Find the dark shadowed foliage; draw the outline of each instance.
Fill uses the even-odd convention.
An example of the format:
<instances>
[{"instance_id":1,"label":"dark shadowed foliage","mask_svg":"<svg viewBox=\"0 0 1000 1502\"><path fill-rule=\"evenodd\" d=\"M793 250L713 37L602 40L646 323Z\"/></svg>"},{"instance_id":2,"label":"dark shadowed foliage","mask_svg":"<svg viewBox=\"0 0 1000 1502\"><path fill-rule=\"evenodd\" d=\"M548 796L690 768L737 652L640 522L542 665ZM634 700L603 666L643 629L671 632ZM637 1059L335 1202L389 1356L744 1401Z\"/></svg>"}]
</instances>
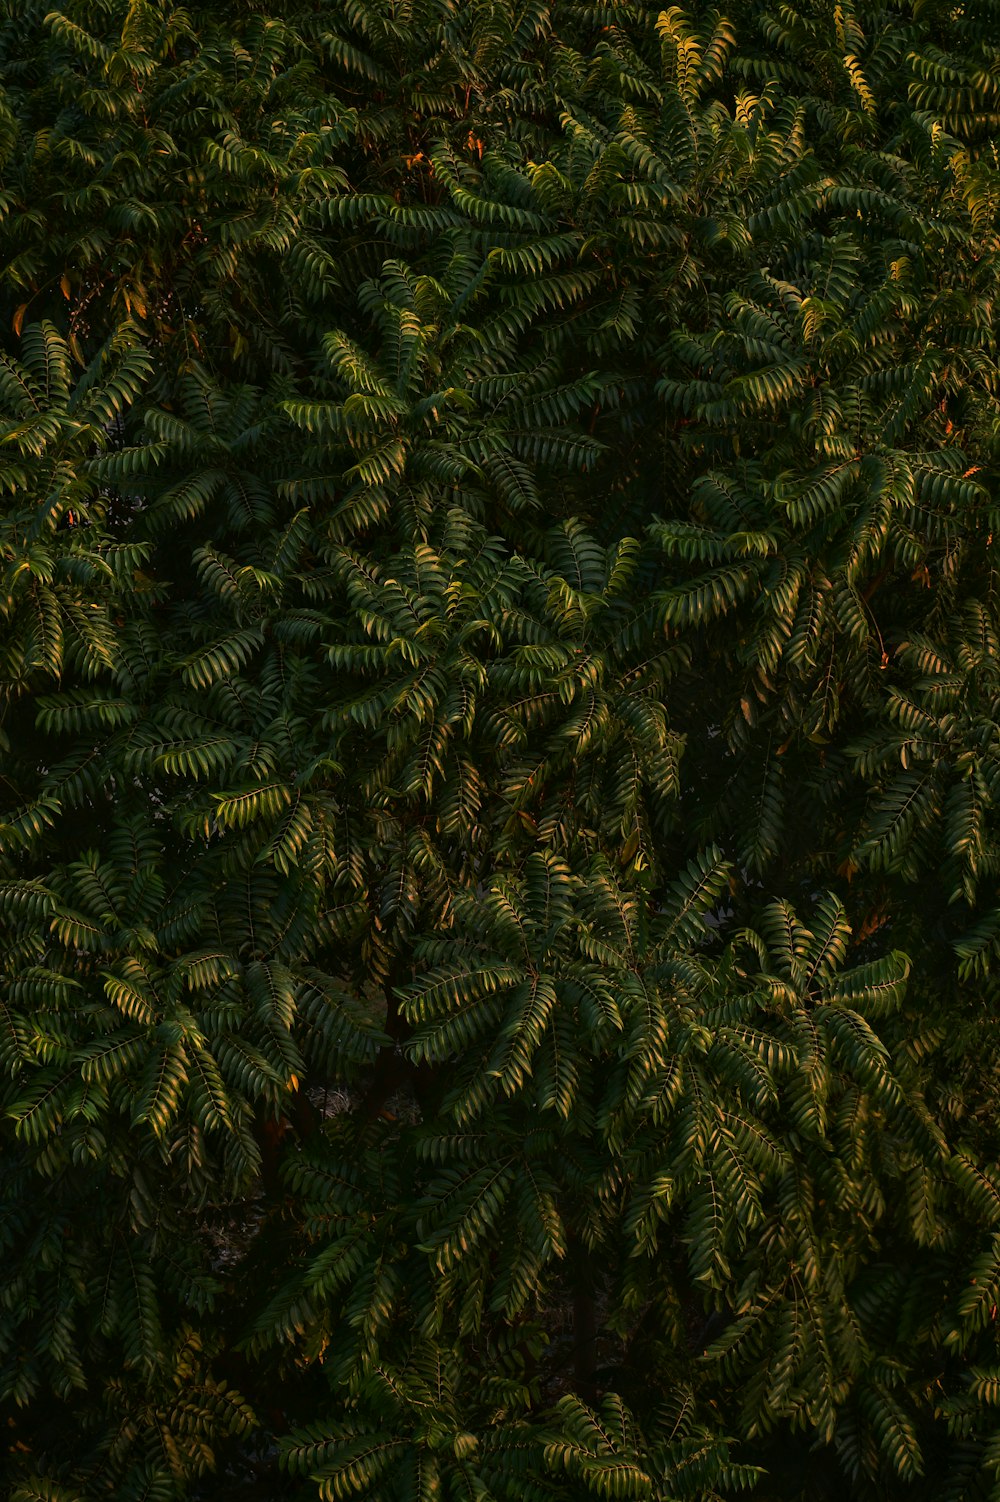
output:
<instances>
[{"instance_id":1,"label":"dark shadowed foliage","mask_svg":"<svg viewBox=\"0 0 1000 1502\"><path fill-rule=\"evenodd\" d=\"M505 0L237 0L173 9L168 0L0 0L0 1435L14 1502L587 1502L717 1502L749 1491L758 1502L981 1502L1000 1496L1000 1035L994 1010L1000 961L1000 420L996 304L1000 274L1000 5L993 0L736 0L727 8Z\"/></svg>"}]
</instances>

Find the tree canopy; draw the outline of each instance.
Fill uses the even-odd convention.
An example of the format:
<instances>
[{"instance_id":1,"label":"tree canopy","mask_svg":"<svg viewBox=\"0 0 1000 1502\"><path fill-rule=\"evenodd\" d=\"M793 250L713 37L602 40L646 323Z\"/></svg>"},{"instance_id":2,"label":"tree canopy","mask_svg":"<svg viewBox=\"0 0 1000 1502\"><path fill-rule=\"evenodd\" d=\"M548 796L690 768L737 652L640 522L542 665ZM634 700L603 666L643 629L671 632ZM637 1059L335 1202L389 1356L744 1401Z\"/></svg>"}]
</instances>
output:
<instances>
[{"instance_id":1,"label":"tree canopy","mask_svg":"<svg viewBox=\"0 0 1000 1502\"><path fill-rule=\"evenodd\" d=\"M0 0L0 1427L14 1501L583 1502L587 1499L979 1502L1000 1497L1000 1040L996 1011L1000 957L1000 384L994 308L1000 285L1000 5L994 0L737 0L716 8L544 0L233 0L174 8L168 0Z\"/></svg>"}]
</instances>

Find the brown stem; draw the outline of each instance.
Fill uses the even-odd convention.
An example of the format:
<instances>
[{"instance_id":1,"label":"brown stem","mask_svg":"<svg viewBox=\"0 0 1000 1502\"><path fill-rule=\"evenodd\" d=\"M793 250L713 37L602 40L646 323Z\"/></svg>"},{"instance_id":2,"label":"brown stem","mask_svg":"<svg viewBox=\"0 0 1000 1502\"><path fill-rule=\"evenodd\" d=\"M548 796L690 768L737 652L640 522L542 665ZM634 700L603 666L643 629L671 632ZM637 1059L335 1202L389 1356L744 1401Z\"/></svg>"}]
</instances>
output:
<instances>
[{"instance_id":1,"label":"brown stem","mask_svg":"<svg viewBox=\"0 0 1000 1502\"><path fill-rule=\"evenodd\" d=\"M371 1080L358 1109L361 1120L367 1124L376 1120L390 1098L406 1085L411 1087L424 1115L433 1109L438 1071L426 1061L416 1064L404 1054L402 1046L412 1034L412 1029L401 1010L396 992L404 982L408 966L400 957L392 966L385 982L386 1010L384 1028L392 1042L380 1050Z\"/></svg>"},{"instance_id":2,"label":"brown stem","mask_svg":"<svg viewBox=\"0 0 1000 1502\"><path fill-rule=\"evenodd\" d=\"M586 1403L593 1407L598 1402L597 1377L597 1337L596 1304L593 1294L578 1282L574 1291L573 1312L573 1360L574 1382L578 1395Z\"/></svg>"},{"instance_id":3,"label":"brown stem","mask_svg":"<svg viewBox=\"0 0 1000 1502\"><path fill-rule=\"evenodd\" d=\"M573 1235L569 1248L569 1267L572 1280L573 1308L573 1374L576 1391L583 1401L592 1406L596 1405L598 1399L597 1376L597 1313L591 1255L585 1246Z\"/></svg>"}]
</instances>

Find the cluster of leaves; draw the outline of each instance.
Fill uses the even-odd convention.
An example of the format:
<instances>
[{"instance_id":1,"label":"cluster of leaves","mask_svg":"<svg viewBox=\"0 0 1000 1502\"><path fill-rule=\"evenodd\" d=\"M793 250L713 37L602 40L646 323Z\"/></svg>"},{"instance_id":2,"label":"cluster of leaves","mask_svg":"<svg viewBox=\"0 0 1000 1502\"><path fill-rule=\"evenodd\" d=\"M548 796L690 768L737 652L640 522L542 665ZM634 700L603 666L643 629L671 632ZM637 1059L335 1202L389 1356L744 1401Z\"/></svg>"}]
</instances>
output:
<instances>
[{"instance_id":1,"label":"cluster of leaves","mask_svg":"<svg viewBox=\"0 0 1000 1502\"><path fill-rule=\"evenodd\" d=\"M1000 717L998 558L1000 179L996 0L852 0L663 9L644 0L383 0L174 8L165 0L0 1L0 1371L5 1459L16 1502L193 1502L202 1497L543 1502L595 1499L982 1499L1000 1495L1000 1153L998 1072Z\"/></svg>"}]
</instances>

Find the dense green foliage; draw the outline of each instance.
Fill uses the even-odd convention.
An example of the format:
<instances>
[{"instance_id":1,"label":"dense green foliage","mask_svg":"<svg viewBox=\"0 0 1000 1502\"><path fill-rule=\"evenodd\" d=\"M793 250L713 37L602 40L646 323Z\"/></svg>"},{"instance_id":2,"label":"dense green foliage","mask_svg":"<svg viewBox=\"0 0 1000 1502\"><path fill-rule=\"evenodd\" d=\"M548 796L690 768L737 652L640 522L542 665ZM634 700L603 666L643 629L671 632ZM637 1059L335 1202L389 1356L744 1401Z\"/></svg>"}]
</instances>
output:
<instances>
[{"instance_id":1,"label":"dense green foliage","mask_svg":"<svg viewBox=\"0 0 1000 1502\"><path fill-rule=\"evenodd\" d=\"M969 1502L1000 1496L1000 1031L1000 661L1000 374L993 310L1000 283L1000 4L995 0L735 0L726 10L540 0L237 0L173 10L167 0L0 0L0 1435L15 1502L169 1502L201 1498L518 1502L899 1499Z\"/></svg>"}]
</instances>

